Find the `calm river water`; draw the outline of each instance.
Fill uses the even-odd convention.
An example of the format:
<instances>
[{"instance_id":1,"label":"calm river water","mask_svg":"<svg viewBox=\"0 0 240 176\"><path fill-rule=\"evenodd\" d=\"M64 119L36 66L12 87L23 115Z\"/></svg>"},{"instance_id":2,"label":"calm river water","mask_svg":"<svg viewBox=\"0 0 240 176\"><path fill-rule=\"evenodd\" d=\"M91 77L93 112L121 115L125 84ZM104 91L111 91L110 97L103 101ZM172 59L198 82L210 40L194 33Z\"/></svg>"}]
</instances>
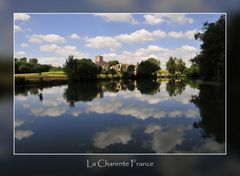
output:
<instances>
[{"instance_id":1,"label":"calm river water","mask_svg":"<svg viewBox=\"0 0 240 176\"><path fill-rule=\"evenodd\" d=\"M16 153L225 153L225 133L224 86L198 84L182 80L168 80L162 81L146 80L142 81L122 80L114 81L88 82L48 87L41 86L16 88L15 93L15 149Z\"/></svg>"}]
</instances>

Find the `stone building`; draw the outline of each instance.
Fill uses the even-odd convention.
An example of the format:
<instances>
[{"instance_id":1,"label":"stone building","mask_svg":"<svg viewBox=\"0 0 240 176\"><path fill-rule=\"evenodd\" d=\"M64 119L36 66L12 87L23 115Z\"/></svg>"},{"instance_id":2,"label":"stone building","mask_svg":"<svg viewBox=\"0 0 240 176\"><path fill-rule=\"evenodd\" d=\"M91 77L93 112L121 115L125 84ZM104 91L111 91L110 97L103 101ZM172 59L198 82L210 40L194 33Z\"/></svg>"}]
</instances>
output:
<instances>
[{"instance_id":1,"label":"stone building","mask_svg":"<svg viewBox=\"0 0 240 176\"><path fill-rule=\"evenodd\" d=\"M102 63L103 61L103 56L99 55L98 55L96 56L95 57L95 63Z\"/></svg>"},{"instance_id":2,"label":"stone building","mask_svg":"<svg viewBox=\"0 0 240 176\"><path fill-rule=\"evenodd\" d=\"M108 63L104 61L103 56L99 55L95 56L95 64L97 64L97 65L102 67L104 69L108 70L109 66L109 64Z\"/></svg>"}]
</instances>

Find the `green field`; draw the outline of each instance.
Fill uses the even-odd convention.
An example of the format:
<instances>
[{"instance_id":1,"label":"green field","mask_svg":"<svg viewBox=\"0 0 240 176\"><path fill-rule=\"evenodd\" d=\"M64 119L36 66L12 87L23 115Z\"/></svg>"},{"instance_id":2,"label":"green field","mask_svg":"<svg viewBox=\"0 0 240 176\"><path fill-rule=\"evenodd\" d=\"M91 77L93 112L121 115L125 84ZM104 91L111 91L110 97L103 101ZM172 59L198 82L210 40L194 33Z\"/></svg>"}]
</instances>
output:
<instances>
[{"instance_id":1,"label":"green field","mask_svg":"<svg viewBox=\"0 0 240 176\"><path fill-rule=\"evenodd\" d=\"M15 74L15 81L16 85L27 84L44 83L58 83L65 82L67 81L67 77L65 73L62 71L55 71L53 72L42 72L41 74L39 73L31 73L19 74Z\"/></svg>"},{"instance_id":2,"label":"green field","mask_svg":"<svg viewBox=\"0 0 240 176\"><path fill-rule=\"evenodd\" d=\"M41 74L39 73L29 73L19 74L15 74L15 77L23 77L27 78L34 77L66 77L66 74L62 71L56 71L52 72L42 72Z\"/></svg>"},{"instance_id":3,"label":"green field","mask_svg":"<svg viewBox=\"0 0 240 176\"><path fill-rule=\"evenodd\" d=\"M67 82L67 75L62 71L53 71L51 72L33 73L15 74L15 81L16 85L34 84L43 83L63 83ZM117 79L122 78L122 75L120 74L115 74L114 76L110 74L101 74L97 76L100 79ZM169 76L169 74L167 70L162 70L160 71L159 72L159 78L164 78L164 77L168 78Z\"/></svg>"}]
</instances>

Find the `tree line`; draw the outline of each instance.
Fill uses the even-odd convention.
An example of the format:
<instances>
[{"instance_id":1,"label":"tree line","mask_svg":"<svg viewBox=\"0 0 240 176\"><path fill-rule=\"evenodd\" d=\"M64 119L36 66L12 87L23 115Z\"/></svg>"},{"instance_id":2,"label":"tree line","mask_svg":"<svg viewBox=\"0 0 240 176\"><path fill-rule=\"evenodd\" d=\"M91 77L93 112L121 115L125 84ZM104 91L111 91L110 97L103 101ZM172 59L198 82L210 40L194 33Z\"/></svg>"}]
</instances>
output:
<instances>
[{"instance_id":1,"label":"tree line","mask_svg":"<svg viewBox=\"0 0 240 176\"><path fill-rule=\"evenodd\" d=\"M99 74L110 74L114 75L118 72L114 69L110 67L117 64L119 64L119 62L115 60L113 61L109 61L109 69L104 69L100 66L96 64L90 59L82 58L84 59L77 59L70 55L63 67L63 69L67 75L69 79L70 80L74 81L75 80L97 79ZM143 61L137 66L137 70L134 65L130 65L125 69L121 69L120 71L121 77L125 78L144 77L156 76L155 72L159 70L160 70L160 61L157 60L153 58L149 58L148 60L144 61Z\"/></svg>"},{"instance_id":2,"label":"tree line","mask_svg":"<svg viewBox=\"0 0 240 176\"><path fill-rule=\"evenodd\" d=\"M28 58L25 57L21 58L15 58L15 73L38 73L52 71L59 71L63 69L60 67L55 67L50 64L41 64L37 61L39 60L35 58L26 59Z\"/></svg>"},{"instance_id":3,"label":"tree line","mask_svg":"<svg viewBox=\"0 0 240 176\"><path fill-rule=\"evenodd\" d=\"M136 81L131 79L120 79L118 80L111 80L107 81L103 80L99 81L91 81L71 82L69 83L63 94L64 99L68 102L70 106L74 106L75 103L80 101L83 102L88 102L92 101L97 97L103 97L105 96L105 92L111 92L116 93L120 91L132 91L137 90L143 95L154 95L160 92L161 90L161 86L160 88L161 83L160 81L152 79L148 79L144 80L138 79ZM169 96L173 97L181 94L184 90L187 84L192 85L190 82L185 79L181 80L170 79L170 81L166 83L166 90Z\"/></svg>"},{"instance_id":4,"label":"tree line","mask_svg":"<svg viewBox=\"0 0 240 176\"><path fill-rule=\"evenodd\" d=\"M200 47L201 49L200 53L195 57L191 60L193 64L193 67L197 68L201 79L209 81L214 81L223 82L225 77L225 15L223 15L215 22L211 22L213 23L206 22L204 23L202 28L203 32L201 33L196 33L195 35L195 39L198 40L202 41L202 43Z\"/></svg>"},{"instance_id":5,"label":"tree line","mask_svg":"<svg viewBox=\"0 0 240 176\"><path fill-rule=\"evenodd\" d=\"M135 66L136 65L128 65L127 69L122 69L119 71L114 70L116 69L111 68L111 66L119 64L120 63L116 60L110 61L108 62L109 66L109 69L103 68L100 66L96 64L90 59L82 58L84 59L77 59L70 55L63 67L63 69L67 75L70 80L79 80L84 79L82 80L91 79L97 79L99 74L103 74L107 75L109 74L113 75L120 74L122 78L148 78L150 77L155 78L159 76L159 72L161 69L160 65L160 61L154 58L150 58L146 60L142 61ZM188 72L190 72L186 66L185 62L180 58L176 58L170 57L169 60L166 65L166 69L169 71L170 75L171 76L175 77L179 77L184 75L188 75Z\"/></svg>"}]
</instances>

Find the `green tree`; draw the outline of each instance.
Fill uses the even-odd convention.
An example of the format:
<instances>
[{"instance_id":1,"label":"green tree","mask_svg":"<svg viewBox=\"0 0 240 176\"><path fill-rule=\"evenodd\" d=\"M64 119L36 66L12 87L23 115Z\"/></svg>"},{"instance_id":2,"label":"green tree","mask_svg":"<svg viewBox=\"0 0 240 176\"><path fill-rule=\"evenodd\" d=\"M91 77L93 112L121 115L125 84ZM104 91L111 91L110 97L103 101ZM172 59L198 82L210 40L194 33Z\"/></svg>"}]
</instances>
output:
<instances>
[{"instance_id":1,"label":"green tree","mask_svg":"<svg viewBox=\"0 0 240 176\"><path fill-rule=\"evenodd\" d=\"M35 73L46 72L53 68L53 66L51 65L43 64L39 64L37 59L35 58L31 58L28 62L26 57L18 59L16 57L15 62L15 73Z\"/></svg>"},{"instance_id":2,"label":"green tree","mask_svg":"<svg viewBox=\"0 0 240 176\"><path fill-rule=\"evenodd\" d=\"M192 78L199 78L200 77L199 70L199 66L195 64L193 64L190 66L191 67L186 69L186 73L187 77Z\"/></svg>"},{"instance_id":3,"label":"green tree","mask_svg":"<svg viewBox=\"0 0 240 176\"><path fill-rule=\"evenodd\" d=\"M102 66L97 65L98 75L100 75L103 69Z\"/></svg>"},{"instance_id":4,"label":"green tree","mask_svg":"<svg viewBox=\"0 0 240 176\"><path fill-rule=\"evenodd\" d=\"M68 77L70 81L79 80L95 79L97 78L98 70L97 66L93 63L91 59L74 59L73 56L69 56L69 57L64 65L64 70Z\"/></svg>"},{"instance_id":5,"label":"green tree","mask_svg":"<svg viewBox=\"0 0 240 176\"><path fill-rule=\"evenodd\" d=\"M32 70L31 64L30 66L27 62L26 64L21 64L18 69L19 72L20 73L31 73L31 68Z\"/></svg>"},{"instance_id":6,"label":"green tree","mask_svg":"<svg viewBox=\"0 0 240 176\"><path fill-rule=\"evenodd\" d=\"M111 67L111 66L119 64L120 63L116 60L113 60L108 62L109 67Z\"/></svg>"},{"instance_id":7,"label":"green tree","mask_svg":"<svg viewBox=\"0 0 240 176\"><path fill-rule=\"evenodd\" d=\"M195 34L195 39L203 42L201 45L201 50L200 54L193 59L192 58L193 63L197 64L199 66L199 70L200 74L204 80L220 81L224 81L225 70L224 65L225 67L225 17L223 14L216 22L210 23L208 22L204 23L203 28L202 27L203 32Z\"/></svg>"},{"instance_id":8,"label":"green tree","mask_svg":"<svg viewBox=\"0 0 240 176\"><path fill-rule=\"evenodd\" d=\"M15 58L15 73L19 73L19 69L20 63L18 58Z\"/></svg>"},{"instance_id":9,"label":"green tree","mask_svg":"<svg viewBox=\"0 0 240 176\"><path fill-rule=\"evenodd\" d=\"M19 61L21 64L26 63L27 63L27 58L25 57L21 58L20 57Z\"/></svg>"},{"instance_id":10,"label":"green tree","mask_svg":"<svg viewBox=\"0 0 240 176\"><path fill-rule=\"evenodd\" d=\"M175 75L175 74L177 70L177 62L176 64L177 58L170 57L167 63L166 62L166 67L167 69L171 75Z\"/></svg>"},{"instance_id":11,"label":"green tree","mask_svg":"<svg viewBox=\"0 0 240 176\"><path fill-rule=\"evenodd\" d=\"M49 70L51 71L62 71L63 70L59 65L58 67L54 67Z\"/></svg>"},{"instance_id":12,"label":"green tree","mask_svg":"<svg viewBox=\"0 0 240 176\"><path fill-rule=\"evenodd\" d=\"M137 72L137 76L141 78L148 77L152 77L156 76L156 71L160 70L161 69L160 66L160 61L159 61L154 58L148 58L150 59L141 62L138 66Z\"/></svg>"},{"instance_id":13,"label":"green tree","mask_svg":"<svg viewBox=\"0 0 240 176\"><path fill-rule=\"evenodd\" d=\"M34 65L38 64L38 59L34 58L30 58L29 61L29 63Z\"/></svg>"},{"instance_id":14,"label":"green tree","mask_svg":"<svg viewBox=\"0 0 240 176\"><path fill-rule=\"evenodd\" d=\"M127 71L130 75L134 74L135 68L135 66L133 65L129 65L127 69Z\"/></svg>"},{"instance_id":15,"label":"green tree","mask_svg":"<svg viewBox=\"0 0 240 176\"><path fill-rule=\"evenodd\" d=\"M133 78L135 75L135 66L133 65L129 65L126 71L122 70L123 73L123 77L128 78Z\"/></svg>"},{"instance_id":16,"label":"green tree","mask_svg":"<svg viewBox=\"0 0 240 176\"><path fill-rule=\"evenodd\" d=\"M180 58L181 59L177 59L177 64L176 68L177 66L177 71L181 73L182 75L186 70L186 66L185 62L182 62L184 61Z\"/></svg>"}]
</instances>

